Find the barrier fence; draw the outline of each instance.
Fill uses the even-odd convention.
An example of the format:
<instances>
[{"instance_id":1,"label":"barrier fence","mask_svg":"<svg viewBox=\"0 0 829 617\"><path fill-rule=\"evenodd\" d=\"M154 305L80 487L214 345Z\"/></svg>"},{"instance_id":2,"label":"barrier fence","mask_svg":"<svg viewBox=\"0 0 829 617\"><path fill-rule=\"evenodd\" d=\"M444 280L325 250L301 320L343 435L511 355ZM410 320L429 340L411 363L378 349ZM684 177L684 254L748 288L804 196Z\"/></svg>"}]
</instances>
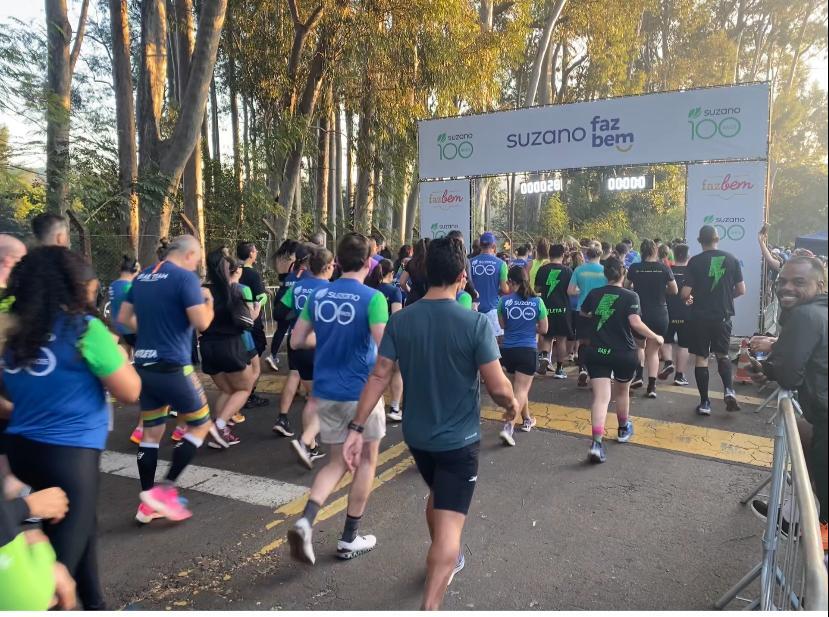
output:
<instances>
[{"instance_id":1,"label":"barrier fence","mask_svg":"<svg viewBox=\"0 0 829 617\"><path fill-rule=\"evenodd\" d=\"M755 499L766 486L771 486L768 493L766 526L762 540L762 559L746 575L716 602L715 607L721 610L736 599L748 601L747 610L827 610L827 573L819 526L817 504L811 485L795 416L802 413L791 392L778 390L766 400L765 406L777 396L777 411L768 422L775 425L772 469L768 477L740 502L744 505ZM759 578L759 595L751 600L737 596Z\"/></svg>"}]
</instances>

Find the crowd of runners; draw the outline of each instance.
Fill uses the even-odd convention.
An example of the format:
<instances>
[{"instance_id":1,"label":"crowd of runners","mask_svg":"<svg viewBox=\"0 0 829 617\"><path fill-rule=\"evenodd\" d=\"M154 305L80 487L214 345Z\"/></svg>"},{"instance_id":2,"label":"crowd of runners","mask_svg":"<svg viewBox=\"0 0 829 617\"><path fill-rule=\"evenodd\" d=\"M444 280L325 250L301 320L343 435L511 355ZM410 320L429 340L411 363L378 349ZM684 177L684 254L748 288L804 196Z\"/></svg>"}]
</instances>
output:
<instances>
[{"instance_id":1,"label":"crowd of runners","mask_svg":"<svg viewBox=\"0 0 829 617\"><path fill-rule=\"evenodd\" d=\"M125 256L119 277L109 285L110 316L100 316L94 303L99 279L89 263L68 248L68 225L62 217L44 214L35 221L36 246L29 249L13 237L0 236L2 380L0 473L7 501L0 513L0 543L21 562L19 585L32 585L26 606L71 605L75 582L80 602L86 610L105 607L95 551L99 461L111 427L112 400L140 407L133 433L140 486L135 519L144 525L159 517L181 522L193 515L175 483L203 445L226 451L241 441L237 433L248 409L269 404L255 392L263 360L273 371L282 371L279 351L287 350L287 373L272 431L288 440L300 463L311 469L320 461L304 511L288 533L291 556L310 565L316 561L312 532L320 509L348 471L352 473L346 517L335 554L348 560L373 549L378 539L360 531L387 422L402 423L403 437L430 492L425 514L431 539L423 608L438 608L453 577L465 566L460 539L478 476L481 383L504 415L498 438L507 446L516 446L515 429L530 432L537 422L530 413L529 392L537 374L567 380L569 364L575 367L578 387L592 389L589 461L605 463L605 420L612 400L618 420L617 442L629 442L635 431L630 416L631 392L644 387L643 406L657 397L660 380L686 387L692 369L699 394L696 414L710 415L709 356L714 354L728 412L738 410L729 355L734 300L746 292L738 259L719 249L715 228L701 227L695 243L646 239L635 249L629 239L615 244L589 239L538 240L535 246L507 247L488 231L467 247L461 233L404 247L393 257L381 239L346 233L332 253L322 236L282 243L271 260L280 282L275 296L269 294L258 268L258 247L249 241L207 253L204 282L196 275L203 257L198 240L184 235L160 246L155 264L141 264ZM158 478L158 448L168 430L176 445L168 471ZM298 394L305 397L300 426L293 426L287 414ZM196 365L213 383L220 394L209 406ZM39 518L44 532L16 533L20 521ZM263 318L269 310L276 325L269 349Z\"/></svg>"}]
</instances>

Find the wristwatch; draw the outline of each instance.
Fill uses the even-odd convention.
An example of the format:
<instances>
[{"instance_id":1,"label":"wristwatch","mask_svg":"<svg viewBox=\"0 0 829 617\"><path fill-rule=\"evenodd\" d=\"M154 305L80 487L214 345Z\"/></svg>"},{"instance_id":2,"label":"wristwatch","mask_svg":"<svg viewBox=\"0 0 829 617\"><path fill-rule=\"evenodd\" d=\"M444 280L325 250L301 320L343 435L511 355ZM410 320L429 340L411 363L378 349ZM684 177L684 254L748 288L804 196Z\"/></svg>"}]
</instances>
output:
<instances>
[{"instance_id":1,"label":"wristwatch","mask_svg":"<svg viewBox=\"0 0 829 617\"><path fill-rule=\"evenodd\" d=\"M352 431L354 431L361 434L364 432L364 426L356 423L352 421L348 425L348 429Z\"/></svg>"}]
</instances>

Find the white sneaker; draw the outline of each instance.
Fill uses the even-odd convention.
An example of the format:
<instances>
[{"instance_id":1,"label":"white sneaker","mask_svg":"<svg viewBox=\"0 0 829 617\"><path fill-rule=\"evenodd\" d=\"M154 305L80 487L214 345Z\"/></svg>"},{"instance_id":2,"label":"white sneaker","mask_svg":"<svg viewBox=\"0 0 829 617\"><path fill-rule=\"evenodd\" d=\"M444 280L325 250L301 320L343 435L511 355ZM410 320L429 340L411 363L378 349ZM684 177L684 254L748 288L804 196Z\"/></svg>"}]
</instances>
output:
<instances>
[{"instance_id":1,"label":"white sneaker","mask_svg":"<svg viewBox=\"0 0 829 617\"><path fill-rule=\"evenodd\" d=\"M499 435L504 444L511 447L516 445L513 435L514 429L512 423L506 423L503 428Z\"/></svg>"},{"instance_id":2,"label":"white sneaker","mask_svg":"<svg viewBox=\"0 0 829 617\"><path fill-rule=\"evenodd\" d=\"M342 540L338 540L337 547L337 557L346 560L352 559L370 551L376 546L377 540L375 536L371 535L364 535L366 536L357 535L352 542L346 542Z\"/></svg>"},{"instance_id":3,"label":"white sneaker","mask_svg":"<svg viewBox=\"0 0 829 617\"><path fill-rule=\"evenodd\" d=\"M537 422L536 417L532 417L527 419L524 419L522 424L519 429L524 432L530 432L532 428L536 426Z\"/></svg>"},{"instance_id":4,"label":"white sneaker","mask_svg":"<svg viewBox=\"0 0 829 617\"><path fill-rule=\"evenodd\" d=\"M309 522L306 518L300 518L288 532L287 536L290 548L290 553L293 559L300 562L314 565L315 561L315 556L312 543L312 529Z\"/></svg>"},{"instance_id":5,"label":"white sneaker","mask_svg":"<svg viewBox=\"0 0 829 617\"><path fill-rule=\"evenodd\" d=\"M396 410L390 407L389 406L387 414L387 419L396 422L402 422L402 411L399 409Z\"/></svg>"},{"instance_id":6,"label":"white sneaker","mask_svg":"<svg viewBox=\"0 0 829 617\"><path fill-rule=\"evenodd\" d=\"M463 552L461 552L458 557L456 564L451 573L448 581L447 586L451 585L455 575L465 568L465 558Z\"/></svg>"},{"instance_id":7,"label":"white sneaker","mask_svg":"<svg viewBox=\"0 0 829 617\"><path fill-rule=\"evenodd\" d=\"M313 463L308 449L299 439L292 439L290 443L299 458L301 463L305 465L309 470L313 468Z\"/></svg>"},{"instance_id":8,"label":"white sneaker","mask_svg":"<svg viewBox=\"0 0 829 617\"><path fill-rule=\"evenodd\" d=\"M278 358L274 356L267 355L265 359L270 368L275 372L279 372L278 362Z\"/></svg>"}]
</instances>

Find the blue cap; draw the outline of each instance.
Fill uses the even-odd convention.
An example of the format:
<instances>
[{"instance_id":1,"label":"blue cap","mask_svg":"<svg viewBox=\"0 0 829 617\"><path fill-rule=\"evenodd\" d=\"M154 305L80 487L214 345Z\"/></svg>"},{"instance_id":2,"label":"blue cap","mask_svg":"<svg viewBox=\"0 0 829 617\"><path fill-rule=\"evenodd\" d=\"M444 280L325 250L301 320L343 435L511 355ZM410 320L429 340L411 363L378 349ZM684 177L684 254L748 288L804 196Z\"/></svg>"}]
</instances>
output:
<instances>
[{"instance_id":1,"label":"blue cap","mask_svg":"<svg viewBox=\"0 0 829 617\"><path fill-rule=\"evenodd\" d=\"M495 245L497 242L495 235L491 232L484 232L480 237L480 243L482 244Z\"/></svg>"}]
</instances>

